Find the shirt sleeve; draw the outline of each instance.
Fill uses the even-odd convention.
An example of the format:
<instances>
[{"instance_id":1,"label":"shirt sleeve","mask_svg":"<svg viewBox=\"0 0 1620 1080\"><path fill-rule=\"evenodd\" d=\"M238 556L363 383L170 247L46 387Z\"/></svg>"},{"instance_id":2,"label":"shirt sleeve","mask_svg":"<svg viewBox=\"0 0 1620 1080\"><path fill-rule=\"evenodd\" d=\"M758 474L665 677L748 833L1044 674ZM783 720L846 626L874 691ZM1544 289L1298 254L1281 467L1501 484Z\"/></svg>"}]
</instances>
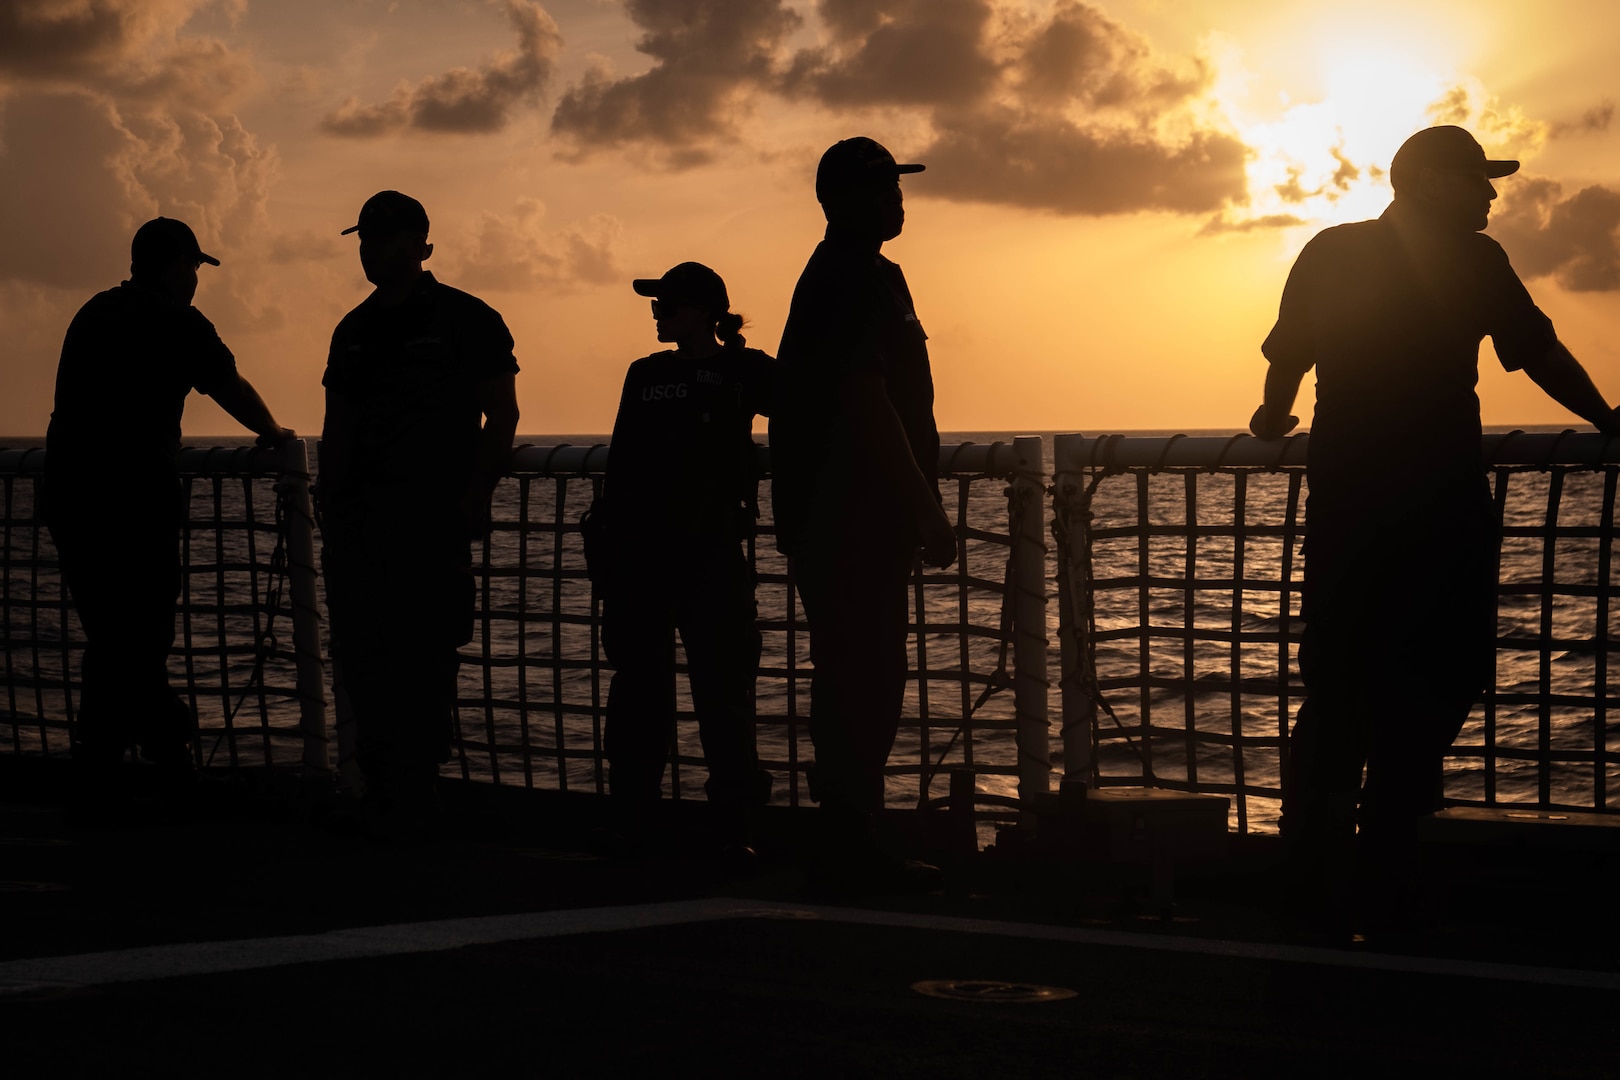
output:
<instances>
[{"instance_id":1,"label":"shirt sleeve","mask_svg":"<svg viewBox=\"0 0 1620 1080\"><path fill-rule=\"evenodd\" d=\"M515 342L501 315L492 308L480 302L476 318L472 319L471 340L463 355L470 368L473 379L478 383L488 379L518 373L520 369L514 353Z\"/></svg>"},{"instance_id":2,"label":"shirt sleeve","mask_svg":"<svg viewBox=\"0 0 1620 1080\"><path fill-rule=\"evenodd\" d=\"M762 351L750 349L745 354L749 362L745 375L747 391L746 404L752 414L771 417L780 393L781 379L780 367L772 356Z\"/></svg>"},{"instance_id":3,"label":"shirt sleeve","mask_svg":"<svg viewBox=\"0 0 1620 1080\"><path fill-rule=\"evenodd\" d=\"M238 375L234 356L223 342L212 323L193 307L185 314L189 322L188 377L191 384L197 391L209 395L235 381Z\"/></svg>"},{"instance_id":4,"label":"shirt sleeve","mask_svg":"<svg viewBox=\"0 0 1620 1080\"><path fill-rule=\"evenodd\" d=\"M1276 322L1260 348L1262 353L1274 368L1302 376L1316 364L1315 331L1312 309L1312 300L1317 291L1320 259L1319 235L1306 245L1296 260L1285 285Z\"/></svg>"},{"instance_id":5,"label":"shirt sleeve","mask_svg":"<svg viewBox=\"0 0 1620 1080\"><path fill-rule=\"evenodd\" d=\"M1552 322L1534 303L1501 247L1493 241L1489 241L1489 251L1480 258L1486 269L1486 280L1482 291L1487 300L1487 330L1501 364L1507 371L1516 371L1547 353L1558 341Z\"/></svg>"}]
</instances>

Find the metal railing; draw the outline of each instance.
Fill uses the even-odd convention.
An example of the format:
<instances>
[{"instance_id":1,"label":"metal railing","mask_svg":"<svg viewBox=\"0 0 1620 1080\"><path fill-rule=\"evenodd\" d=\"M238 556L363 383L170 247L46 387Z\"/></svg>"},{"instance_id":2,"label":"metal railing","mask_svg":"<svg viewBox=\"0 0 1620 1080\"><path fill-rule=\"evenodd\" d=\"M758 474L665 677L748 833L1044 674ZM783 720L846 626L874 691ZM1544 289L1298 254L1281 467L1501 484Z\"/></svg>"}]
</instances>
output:
<instances>
[{"instance_id":1,"label":"metal railing","mask_svg":"<svg viewBox=\"0 0 1620 1080\"><path fill-rule=\"evenodd\" d=\"M276 451L249 448L183 449L178 460L187 511L181 537L184 570L170 674L197 714L201 735L196 749L206 764L327 766L327 731L318 590L305 444L298 440ZM81 688L77 662L85 642L39 508L45 454L43 450L0 450L0 620L3 624L4 699L0 699L0 738L13 753L66 754ZM119 483L117 465L108 465L107 483ZM104 527L116 531L123 523L108 519Z\"/></svg>"},{"instance_id":2,"label":"metal railing","mask_svg":"<svg viewBox=\"0 0 1620 1080\"><path fill-rule=\"evenodd\" d=\"M1051 478L1052 518L1043 513L1044 455L1040 438L942 449L942 488L961 537L955 566L916 573L905 716L889 772L890 805L925 805L941 796L951 769L972 769L980 795L1015 803L1048 790L1050 769L1102 786L1144 784L1233 795L1236 828L1267 829L1275 818L1281 748L1302 692L1296 664L1307 435L1285 440L1057 436ZM1496 680L1450 752L1448 795L1459 803L1615 810L1620 779L1615 660L1614 510L1620 450L1595 434L1488 436L1484 444L1503 525ZM330 766L318 579L304 445L274 453L250 449L186 450L180 459L188 494L185 583L171 673L200 713L202 755L217 763ZM577 520L601 486L607 447L520 447L497 493L492 534L477 557L477 636L463 652L453 772L467 778L573 790L605 790L602 727L610 670L601 651L598 601L585 574ZM4 656L0 751L63 754L75 712L81 635L37 507L42 451L1 450ZM756 692L761 754L778 779L776 801L798 806L807 800L808 637L786 561L774 550L768 484L762 484L759 533L749 545L765 647ZM669 789L678 798L700 792L705 769L683 677ZM1048 754L1047 642L1054 631L1061 644L1062 748ZM338 764L352 762L352 733L336 683ZM1057 540L1053 594L1044 536L1048 521ZM759 450L759 475L769 476L769 451Z\"/></svg>"},{"instance_id":3,"label":"metal railing","mask_svg":"<svg viewBox=\"0 0 1620 1080\"><path fill-rule=\"evenodd\" d=\"M991 796L1045 789L1047 778L1042 446L1038 437L1003 444L950 446L940 452L941 485L959 528L958 562L946 571L919 570L912 581L913 615L905 715L889 771L890 804L912 805L936 796L951 767L972 767ZM577 519L601 489L608 447L519 447L496 497L492 532L474 566L480 596L475 640L463 653L455 768L463 777L599 792L607 787L602 728L610 669L601 651L599 600L586 576ZM760 525L746 552L756 576L763 655L755 686L762 765L777 775L776 801L798 806L808 799L804 776L808 761L808 636L787 562L774 548L768 484L760 485ZM684 678L678 681L678 719L668 787L677 798L700 792L706 773ZM645 543L659 544L658 523L645 522ZM759 448L758 474L769 477L769 450Z\"/></svg>"},{"instance_id":4,"label":"metal railing","mask_svg":"<svg viewBox=\"0 0 1620 1080\"><path fill-rule=\"evenodd\" d=\"M1307 434L1270 444L1249 438L1149 438L1058 436L1055 442L1054 526L1058 537L1065 774L1102 785L1139 784L1231 794L1239 830L1275 823L1282 747L1303 689L1297 664ZM1620 773L1620 730L1613 725L1614 509L1620 445L1595 434L1519 434L1485 436L1484 447L1504 532L1498 601L1497 677L1449 753L1447 798L1465 804L1527 803L1545 808L1613 810Z\"/></svg>"}]
</instances>

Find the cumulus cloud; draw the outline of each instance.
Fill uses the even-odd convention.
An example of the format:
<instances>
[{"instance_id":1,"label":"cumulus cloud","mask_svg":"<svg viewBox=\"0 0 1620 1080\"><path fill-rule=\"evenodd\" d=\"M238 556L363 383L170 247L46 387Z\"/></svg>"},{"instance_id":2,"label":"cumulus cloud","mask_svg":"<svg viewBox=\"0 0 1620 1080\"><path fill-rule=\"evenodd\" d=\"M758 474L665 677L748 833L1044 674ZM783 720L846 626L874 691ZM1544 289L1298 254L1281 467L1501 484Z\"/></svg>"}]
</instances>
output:
<instances>
[{"instance_id":1,"label":"cumulus cloud","mask_svg":"<svg viewBox=\"0 0 1620 1080\"><path fill-rule=\"evenodd\" d=\"M984 98L995 86L1002 66L983 48L995 15L988 0L821 0L816 9L833 39L829 44L799 52L783 80L783 89L791 95L810 96L833 106L889 104L971 104Z\"/></svg>"},{"instance_id":2,"label":"cumulus cloud","mask_svg":"<svg viewBox=\"0 0 1620 1080\"><path fill-rule=\"evenodd\" d=\"M181 35L185 26L206 0L8 0L0 6L0 83L46 89L91 89L118 97L123 102L220 110L260 83L248 55L213 38Z\"/></svg>"},{"instance_id":3,"label":"cumulus cloud","mask_svg":"<svg viewBox=\"0 0 1620 1080\"><path fill-rule=\"evenodd\" d=\"M530 292L538 290L565 291L582 285L611 283L623 279L618 256L622 245L622 225L609 215L595 215L585 222L553 232L546 227L544 204L535 199L520 199L511 214L482 213L474 231L472 246L457 261L454 279L457 284L475 290Z\"/></svg>"},{"instance_id":4,"label":"cumulus cloud","mask_svg":"<svg viewBox=\"0 0 1620 1080\"><path fill-rule=\"evenodd\" d=\"M234 117L211 117L189 110L122 114L107 98L83 92L41 92L13 97L0 108L0 236L0 279L84 290L109 287L128 274L130 236L140 223L159 214L188 221L206 251L220 256L229 268L219 271L227 284L211 293L210 314L222 328L263 329L280 323L281 313L258 299L253 260L232 261L231 253L252 250L267 227L266 201L278 162Z\"/></svg>"},{"instance_id":5,"label":"cumulus cloud","mask_svg":"<svg viewBox=\"0 0 1620 1080\"><path fill-rule=\"evenodd\" d=\"M1475 82L1455 84L1427 110L1435 124L1453 124L1468 129L1491 155L1514 158L1530 158L1543 147L1549 136L1550 124L1527 117L1517 105L1504 109Z\"/></svg>"},{"instance_id":6,"label":"cumulus cloud","mask_svg":"<svg viewBox=\"0 0 1620 1080\"><path fill-rule=\"evenodd\" d=\"M1233 134L1207 125L1193 108L1212 77L1207 65L1196 58L1177 65L1158 57L1143 39L1079 0L1060 0L1044 19L992 19L985 0L951 0L955 5L980 7L976 50L996 65L997 79L973 104L963 107L941 100L931 112L935 140L916 157L933 167L927 190L947 198L1008 204L1066 214L1098 215L1153 210L1187 213L1209 212L1245 198L1245 147ZM934 21L941 10L931 3L887 0L891 20Z\"/></svg>"},{"instance_id":7,"label":"cumulus cloud","mask_svg":"<svg viewBox=\"0 0 1620 1080\"><path fill-rule=\"evenodd\" d=\"M562 40L554 20L539 4L528 0L501 0L501 5L518 35L518 47L496 55L477 69L458 67L415 83L401 83L387 102L367 105L352 97L322 120L322 129L332 135L368 138L406 130L437 133L484 133L502 130L516 107L537 103L549 83Z\"/></svg>"},{"instance_id":8,"label":"cumulus cloud","mask_svg":"<svg viewBox=\"0 0 1620 1080\"><path fill-rule=\"evenodd\" d=\"M1503 186L1509 194L1504 208L1492 214L1490 231L1504 246L1522 277L1553 277L1561 286L1572 291L1612 291L1620 289L1620 192L1601 185L1590 186L1566 197L1557 181L1526 177L1506 182Z\"/></svg>"},{"instance_id":9,"label":"cumulus cloud","mask_svg":"<svg viewBox=\"0 0 1620 1080\"><path fill-rule=\"evenodd\" d=\"M561 96L552 118L552 132L568 142L572 156L582 157L600 149L637 143L654 145L665 151L664 164L679 168L709 160L708 142L735 134L737 116L746 111L752 94L777 80L777 59L784 41L801 23L800 17L780 0L627 0L628 13L643 33L635 48L654 59L653 67L638 75L618 78L601 62Z\"/></svg>"}]
</instances>

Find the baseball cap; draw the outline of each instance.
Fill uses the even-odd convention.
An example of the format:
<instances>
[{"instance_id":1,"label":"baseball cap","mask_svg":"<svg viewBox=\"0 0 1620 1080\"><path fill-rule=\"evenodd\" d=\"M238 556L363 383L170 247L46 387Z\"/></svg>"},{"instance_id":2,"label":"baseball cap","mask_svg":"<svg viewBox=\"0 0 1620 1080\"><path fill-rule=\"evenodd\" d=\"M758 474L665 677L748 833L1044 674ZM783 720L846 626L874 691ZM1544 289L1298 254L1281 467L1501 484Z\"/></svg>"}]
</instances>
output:
<instances>
[{"instance_id":1,"label":"baseball cap","mask_svg":"<svg viewBox=\"0 0 1620 1080\"><path fill-rule=\"evenodd\" d=\"M180 220L159 216L140 226L134 235L131 246L132 273L137 269L159 271L172 262L183 260L201 261L216 266L220 265L219 260L202 252L192 228Z\"/></svg>"},{"instance_id":2,"label":"baseball cap","mask_svg":"<svg viewBox=\"0 0 1620 1080\"><path fill-rule=\"evenodd\" d=\"M730 303L725 284L717 273L705 265L695 262L684 262L673 267L657 279L633 279L632 288L637 294L658 299L689 303L705 310L718 313L729 311Z\"/></svg>"},{"instance_id":3,"label":"baseball cap","mask_svg":"<svg viewBox=\"0 0 1620 1080\"><path fill-rule=\"evenodd\" d=\"M1390 170L1392 186L1399 187L1419 169L1426 167L1442 170L1480 170L1487 178L1499 178L1516 172L1520 166L1519 160L1488 159L1478 141L1465 129L1452 125L1441 125L1422 130L1409 137L1395 153Z\"/></svg>"},{"instance_id":4,"label":"baseball cap","mask_svg":"<svg viewBox=\"0 0 1620 1080\"><path fill-rule=\"evenodd\" d=\"M429 231L429 221L424 207L419 201L398 191L383 190L368 198L361 208L357 223L339 234L346 235L359 231L378 236L389 236L404 232L411 232L425 234Z\"/></svg>"},{"instance_id":5,"label":"baseball cap","mask_svg":"<svg viewBox=\"0 0 1620 1080\"><path fill-rule=\"evenodd\" d=\"M866 137L853 137L839 141L825 151L818 164L815 187L818 200L824 202L829 195L841 191L892 181L900 175L925 171L923 164L898 164L889 150L876 141Z\"/></svg>"}]
</instances>

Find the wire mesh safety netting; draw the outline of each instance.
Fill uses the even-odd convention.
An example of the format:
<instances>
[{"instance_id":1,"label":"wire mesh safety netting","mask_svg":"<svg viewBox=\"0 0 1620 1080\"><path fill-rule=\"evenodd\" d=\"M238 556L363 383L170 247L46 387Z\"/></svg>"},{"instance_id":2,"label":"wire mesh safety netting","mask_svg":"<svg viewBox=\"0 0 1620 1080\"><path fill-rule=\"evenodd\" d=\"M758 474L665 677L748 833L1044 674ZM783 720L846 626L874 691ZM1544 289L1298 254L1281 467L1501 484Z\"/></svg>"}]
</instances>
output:
<instances>
[{"instance_id":1,"label":"wire mesh safety netting","mask_svg":"<svg viewBox=\"0 0 1620 1080\"><path fill-rule=\"evenodd\" d=\"M294 602L288 588L288 508L281 483L290 457L244 448L186 449L180 457L185 512L179 538L183 572L169 672L171 684L197 715L200 737L193 746L201 763L238 766L295 764L304 757L305 732L292 627ZM42 516L43 452L1 451L3 581L0 585L0 616L4 623L3 721L0 736L10 752L55 755L67 753L82 691L83 630L63 582L55 547ZM152 572L152 568L131 564L124 571L132 575ZM108 467L106 483L120 483L117 467ZM108 519L104 528L115 532L128 523Z\"/></svg>"},{"instance_id":2,"label":"wire mesh safety netting","mask_svg":"<svg viewBox=\"0 0 1620 1080\"><path fill-rule=\"evenodd\" d=\"M586 574L578 519L600 492L607 448L525 446L514 455L511 474L496 491L493 530L474 566L479 598L474 641L462 653L454 772L465 777L567 790L606 791L603 719L612 672L601 650L600 602ZM913 616L904 715L889 769L888 798L891 805L913 805L944 790L946 769L969 764L980 776L980 791L1009 797L1017 788L1016 718L1010 692L1012 629L1008 604L1010 447L968 445L942 452L941 489L959 530L958 562L948 569L919 571L911 589ZM775 550L766 451L760 451L760 523L746 550L755 575L763 651L755 689L759 755L774 778L773 802L797 806L809 799L804 773L813 756L808 736L809 636L785 558ZM673 797L700 797L707 775L681 653L677 655L677 717L666 789ZM657 522L642 529L648 544L658 543Z\"/></svg>"},{"instance_id":3,"label":"wire mesh safety netting","mask_svg":"<svg viewBox=\"0 0 1620 1080\"><path fill-rule=\"evenodd\" d=\"M1297 666L1305 515L1304 436L1268 447L1247 438L1129 439L1059 440L1057 472L1078 474L1081 567L1068 577L1065 617L1089 620L1090 671L1064 685L1091 698L1094 782L1104 785L1144 785L1232 795L1234 826L1241 831L1276 828L1283 747L1304 691ZM1495 679L1447 756L1446 793L1451 802L1476 805L1523 804L1552 809L1612 810L1620 768L1620 728L1610 719L1614 705L1613 519L1617 469L1601 436L1516 435L1485 438L1502 530ZM1389 662L1422 666L1423 656L1401 656Z\"/></svg>"}]
</instances>

